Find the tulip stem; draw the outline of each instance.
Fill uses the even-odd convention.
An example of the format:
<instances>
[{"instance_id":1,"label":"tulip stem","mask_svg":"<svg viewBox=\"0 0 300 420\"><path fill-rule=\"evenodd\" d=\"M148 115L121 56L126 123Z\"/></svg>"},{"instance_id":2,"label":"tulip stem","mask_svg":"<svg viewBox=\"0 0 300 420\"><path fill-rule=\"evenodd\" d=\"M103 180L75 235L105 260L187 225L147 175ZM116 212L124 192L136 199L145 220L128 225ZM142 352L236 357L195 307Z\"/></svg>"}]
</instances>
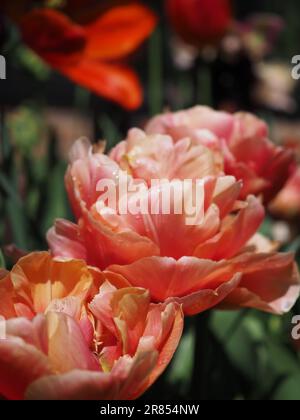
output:
<instances>
[{"instance_id":1,"label":"tulip stem","mask_svg":"<svg viewBox=\"0 0 300 420\"><path fill-rule=\"evenodd\" d=\"M192 379L191 386L191 395L192 399L199 400L203 401L207 399L207 381L209 377L209 365L208 361L209 345L209 329L210 311L205 312L200 314L194 318L195 343L194 354L194 366Z\"/></svg>"},{"instance_id":2,"label":"tulip stem","mask_svg":"<svg viewBox=\"0 0 300 420\"><path fill-rule=\"evenodd\" d=\"M148 77L149 91L148 95L149 111L150 115L153 116L161 112L162 112L164 99L163 98L163 71L162 48L162 36L161 29L157 28L153 34L149 41L149 59L148 57L149 65L149 73Z\"/></svg>"}]
</instances>

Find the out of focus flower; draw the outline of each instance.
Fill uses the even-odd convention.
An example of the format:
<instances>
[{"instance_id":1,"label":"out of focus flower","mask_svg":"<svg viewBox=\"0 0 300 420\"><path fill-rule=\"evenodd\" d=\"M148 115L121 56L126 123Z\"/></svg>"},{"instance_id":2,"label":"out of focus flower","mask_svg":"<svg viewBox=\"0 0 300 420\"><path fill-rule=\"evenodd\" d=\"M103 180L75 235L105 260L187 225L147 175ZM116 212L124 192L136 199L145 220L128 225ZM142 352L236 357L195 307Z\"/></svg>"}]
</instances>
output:
<instances>
[{"instance_id":1,"label":"out of focus flower","mask_svg":"<svg viewBox=\"0 0 300 420\"><path fill-rule=\"evenodd\" d=\"M88 267L81 261L54 260L46 253L30 255L22 259L14 268L11 273L1 273L0 297L1 301L0 314L6 318L6 337L0 340L0 395L8 399L66 399L70 400L97 399L133 399L141 395L156 379L163 371L173 355L182 333L183 319L180 307L175 303L155 305L150 304L149 294L145 289L127 288L118 289L105 279L100 271Z\"/></svg>"},{"instance_id":2,"label":"out of focus flower","mask_svg":"<svg viewBox=\"0 0 300 420\"><path fill-rule=\"evenodd\" d=\"M153 302L177 302L182 304L185 314L192 315L219 305L227 307L252 307L271 312L283 313L291 308L299 294L299 276L292 254L273 254L273 245L256 233L264 217L264 209L259 200L250 195L244 202L239 201L242 185L232 176L215 176L216 166L206 147L195 146L188 137L174 145L171 137L158 135L147 137L142 131L132 131L127 141L112 151L111 158L92 148L87 141L78 141L71 152L71 163L66 176L66 184L72 206L77 219L77 225L60 219L48 235L49 244L54 255L84 259L89 263L105 270L106 275L114 276L133 285L149 289ZM143 190L138 190L130 196L130 202L144 203L149 210L146 214L141 211L142 205L135 214L110 207L97 188L99 180L112 180L117 186L122 170L127 169L132 185L143 185ZM200 179L191 184L188 196L192 196L193 188L199 185L204 193L198 198L194 225L187 224L188 213L183 205L183 176L190 180L198 175ZM158 178L178 177L176 181L171 182L174 194L170 194L170 212L165 212L160 205L156 212L150 212L169 187L169 183L148 186L151 176ZM209 126L217 122L219 135L222 131L227 132L227 116L212 114L217 119L205 118ZM214 141L215 135L198 129L198 135L209 143ZM123 198L121 190L117 187L119 201ZM176 213L179 205L183 211Z\"/></svg>"},{"instance_id":3,"label":"out of focus flower","mask_svg":"<svg viewBox=\"0 0 300 420\"><path fill-rule=\"evenodd\" d=\"M190 44L200 48L209 45L217 43L224 35L229 28L232 21L232 12L230 0L166 0L166 8L168 16L173 27L179 36L188 44Z\"/></svg>"},{"instance_id":4,"label":"out of focus flower","mask_svg":"<svg viewBox=\"0 0 300 420\"><path fill-rule=\"evenodd\" d=\"M22 106L8 115L8 127L12 143L16 146L18 151L25 155L32 153L32 149L36 146L41 139L45 137L45 126L41 115L33 108L25 106Z\"/></svg>"},{"instance_id":5,"label":"out of focus flower","mask_svg":"<svg viewBox=\"0 0 300 420\"><path fill-rule=\"evenodd\" d=\"M227 113L214 111L210 108L198 106L189 110L175 113L167 113L156 117L147 124L146 130L149 134L160 133L170 135L175 142L186 137L198 143L203 143L202 131L206 129L212 132L217 137L214 144L214 149L217 142L224 157L224 170L227 175L232 175L243 182L241 193L241 198L245 198L250 194L263 194L266 203L275 197L290 176L293 159L293 152L276 146L268 139L269 134L267 126L263 121L251 114L245 113L240 113L233 115ZM209 146L206 141L204 144Z\"/></svg>"},{"instance_id":6,"label":"out of focus flower","mask_svg":"<svg viewBox=\"0 0 300 420\"><path fill-rule=\"evenodd\" d=\"M245 22L237 22L235 26L237 33L239 33L244 47L247 51L252 59L256 61L261 60L271 53L275 46L278 38L285 26L284 20L279 15L264 13L252 14Z\"/></svg>"},{"instance_id":7,"label":"out of focus flower","mask_svg":"<svg viewBox=\"0 0 300 420\"><path fill-rule=\"evenodd\" d=\"M256 73L258 81L256 86L253 92L253 96L256 102L261 105L275 111L282 111L287 113L291 113L295 111L298 105L292 95L295 89L297 83L291 76L291 71L289 65L279 62L268 62L270 63L261 62L256 65Z\"/></svg>"},{"instance_id":8,"label":"out of focus flower","mask_svg":"<svg viewBox=\"0 0 300 420\"><path fill-rule=\"evenodd\" d=\"M156 23L156 17L148 8L138 3L130 3L101 9L91 22L77 23L60 11L48 8L38 8L17 18L25 43L51 66L72 80L99 95L114 101L129 109L136 109L142 104L142 90L137 76L134 71L122 63L124 58L133 52L152 32Z\"/></svg>"},{"instance_id":9,"label":"out of focus flower","mask_svg":"<svg viewBox=\"0 0 300 420\"><path fill-rule=\"evenodd\" d=\"M291 177L285 186L278 195L273 201L270 206L271 211L277 215L287 218L292 218L296 217L300 215L300 168L298 168L296 172Z\"/></svg>"}]
</instances>

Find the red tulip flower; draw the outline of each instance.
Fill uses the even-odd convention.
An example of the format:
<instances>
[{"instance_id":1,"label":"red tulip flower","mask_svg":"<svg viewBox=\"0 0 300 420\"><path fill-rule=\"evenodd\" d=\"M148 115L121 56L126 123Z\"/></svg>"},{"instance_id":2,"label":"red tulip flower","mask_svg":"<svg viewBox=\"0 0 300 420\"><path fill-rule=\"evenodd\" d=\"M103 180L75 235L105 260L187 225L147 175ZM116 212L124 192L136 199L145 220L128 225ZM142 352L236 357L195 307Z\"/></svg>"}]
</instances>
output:
<instances>
[{"instance_id":1,"label":"red tulip flower","mask_svg":"<svg viewBox=\"0 0 300 420\"><path fill-rule=\"evenodd\" d=\"M108 99L116 102L127 109L136 109L142 104L142 89L136 73L120 61L133 52L152 32L156 23L156 17L149 9L138 3L132 3L103 9L93 20L83 24L79 24L72 20L66 15L58 11L47 8L39 8L24 15L20 22L21 30L25 43L52 67L73 81Z\"/></svg>"},{"instance_id":2,"label":"red tulip flower","mask_svg":"<svg viewBox=\"0 0 300 420\"><path fill-rule=\"evenodd\" d=\"M197 47L201 47L207 44L214 44L223 37L231 23L232 15L230 0L167 0L166 3L167 13L172 25L177 33L184 41Z\"/></svg>"}]
</instances>

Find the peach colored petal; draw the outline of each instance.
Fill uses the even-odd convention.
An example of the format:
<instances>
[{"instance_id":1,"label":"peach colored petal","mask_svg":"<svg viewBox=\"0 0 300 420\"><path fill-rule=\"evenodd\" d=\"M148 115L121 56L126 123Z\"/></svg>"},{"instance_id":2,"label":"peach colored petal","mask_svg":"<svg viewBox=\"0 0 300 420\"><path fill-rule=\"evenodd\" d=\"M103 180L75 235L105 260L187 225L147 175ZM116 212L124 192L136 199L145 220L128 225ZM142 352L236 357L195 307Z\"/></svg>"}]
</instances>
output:
<instances>
[{"instance_id":1,"label":"peach colored petal","mask_svg":"<svg viewBox=\"0 0 300 420\"><path fill-rule=\"evenodd\" d=\"M128 280L134 286L141 286L150 290L153 301L161 302L172 297L184 297L200 290L214 290L222 284L231 280L234 273L234 268L230 261L225 261L217 262L190 257L184 257L177 261L171 258L153 257L137 261L131 265L125 266L110 266L107 271L118 273Z\"/></svg>"},{"instance_id":2,"label":"peach colored petal","mask_svg":"<svg viewBox=\"0 0 300 420\"><path fill-rule=\"evenodd\" d=\"M159 247L161 256L170 256L175 258L179 258L183 255L192 255L197 246L214 236L218 231L220 224L218 208L213 205L204 214L205 202L205 184L207 180L205 179L195 183L186 186L182 181L174 181L169 184L167 183L151 188L142 195L138 194L135 196L131 197L132 203L138 200L142 203L142 207L147 209L146 214L139 214L139 217L127 215L127 220L132 227L135 222L135 228L141 236L150 238ZM197 199L197 207L193 209L194 214L190 213L185 198L187 195L194 198L195 203ZM168 209L163 209L162 204L165 196L170 196L171 202ZM152 211L153 207L157 210ZM197 198L196 197L196 188L197 190Z\"/></svg>"},{"instance_id":3,"label":"peach colored petal","mask_svg":"<svg viewBox=\"0 0 300 420\"><path fill-rule=\"evenodd\" d=\"M243 276L240 284L240 288L235 291L225 300L225 304L227 303L232 306L237 306L256 307L259 309L279 314L288 312L294 305L300 294L300 276L292 254L245 254L235 258L234 263L238 270L243 271Z\"/></svg>"},{"instance_id":4,"label":"peach colored petal","mask_svg":"<svg viewBox=\"0 0 300 420\"><path fill-rule=\"evenodd\" d=\"M127 355L120 359L115 366L112 372L113 375L119 376L128 372L121 384L118 397L120 399L126 399L130 400L135 399L142 395L148 387L149 380L149 376L157 364L158 358L158 353L155 349L155 341L154 337L144 337L146 338L141 338L137 352L134 358L130 359Z\"/></svg>"},{"instance_id":5,"label":"peach colored petal","mask_svg":"<svg viewBox=\"0 0 300 420\"><path fill-rule=\"evenodd\" d=\"M14 303L14 290L8 273L3 271L3 277L0 281L0 292L1 300L0 311L0 315L7 319L12 318L17 316L16 311L16 309Z\"/></svg>"},{"instance_id":6,"label":"peach colored petal","mask_svg":"<svg viewBox=\"0 0 300 420\"><path fill-rule=\"evenodd\" d=\"M143 335L144 337L151 336L155 337L155 345L157 349L162 345L169 334L173 324L175 316L175 306L173 303L168 305L162 304L152 304L148 313L146 323L145 329Z\"/></svg>"},{"instance_id":7,"label":"peach colored petal","mask_svg":"<svg viewBox=\"0 0 300 420\"><path fill-rule=\"evenodd\" d=\"M56 220L54 226L48 231L47 236L47 240L50 246L52 254L57 256L70 258L77 259L87 260L87 253L84 244L80 238L80 231L77 225L74 224L65 220Z\"/></svg>"},{"instance_id":8,"label":"peach colored petal","mask_svg":"<svg viewBox=\"0 0 300 420\"><path fill-rule=\"evenodd\" d=\"M18 339L14 339L0 340L0 394L9 399L23 399L25 391L28 385L35 380L47 374L51 374L51 369L47 357L34 347L23 342L23 340Z\"/></svg>"},{"instance_id":9,"label":"peach colored petal","mask_svg":"<svg viewBox=\"0 0 300 420\"><path fill-rule=\"evenodd\" d=\"M23 340L27 344L31 345L35 347L43 353L48 354L47 324L44 315L37 315L34 319L30 321L25 318L13 318L6 321L6 332L7 336L19 338Z\"/></svg>"},{"instance_id":10,"label":"peach colored petal","mask_svg":"<svg viewBox=\"0 0 300 420\"><path fill-rule=\"evenodd\" d=\"M232 137L232 141L235 143L236 139L245 138L261 137L266 138L269 134L269 130L267 124L262 120L258 118L254 115L246 112L242 112L234 114L234 127Z\"/></svg>"},{"instance_id":11,"label":"peach colored petal","mask_svg":"<svg viewBox=\"0 0 300 420\"><path fill-rule=\"evenodd\" d=\"M230 152L231 156L226 151L225 168L225 172L233 175L238 179L243 179L244 185L241 196L244 198L250 193L255 194L264 193L264 198L268 203L284 185L290 175L293 161L294 160L292 151L276 146L269 140L265 137L242 137L231 141Z\"/></svg>"},{"instance_id":12,"label":"peach colored petal","mask_svg":"<svg viewBox=\"0 0 300 420\"><path fill-rule=\"evenodd\" d=\"M46 399L51 400L112 400L116 399L121 400L135 399L143 393L149 385L149 375L156 364L158 355L153 346L153 340L143 339L140 344L137 354L134 358L127 356L120 358L110 374L99 373L81 370L76 370L62 375L54 376L47 376L35 382L27 389L26 396L27 399L38 400Z\"/></svg>"},{"instance_id":13,"label":"peach colored petal","mask_svg":"<svg viewBox=\"0 0 300 420\"><path fill-rule=\"evenodd\" d=\"M142 257L150 256L159 254L158 246L150 239L142 236L128 228L118 231L94 218L92 214L85 213L80 227L83 235L86 246L89 252L88 257L88 262L90 265L94 265L103 269L113 262L130 263Z\"/></svg>"},{"instance_id":14,"label":"peach colored petal","mask_svg":"<svg viewBox=\"0 0 300 420\"><path fill-rule=\"evenodd\" d=\"M86 208L90 209L97 200L100 194L97 190L97 185L100 179L110 179L116 182L120 168L116 163L103 154L97 153L93 154L91 144L89 145L82 139L75 143L71 151L71 159L78 158L73 161L66 174L66 186L75 214L78 218L81 214L82 201ZM80 157L79 150L81 151L83 157ZM83 155L83 151L88 154L85 156Z\"/></svg>"},{"instance_id":15,"label":"peach colored petal","mask_svg":"<svg viewBox=\"0 0 300 420\"><path fill-rule=\"evenodd\" d=\"M234 290L238 288L248 289L248 294L255 294L258 308L275 312L284 312L294 304L299 294L299 276L293 261L293 256L286 254L255 254L251 253L239 256L232 260L216 262L194 258L183 258L178 261L168 258L159 258L155 257L141 260L129 266L113 266L108 269L121 275L134 285L139 285L149 289L154 301L172 301L172 297L183 306L185 313L191 315L207 309L218 304L225 299L230 302L230 295L235 296ZM264 304L258 303L257 296ZM239 302L236 297L235 302Z\"/></svg>"},{"instance_id":16,"label":"peach colored petal","mask_svg":"<svg viewBox=\"0 0 300 420\"><path fill-rule=\"evenodd\" d=\"M119 289L114 295L111 304L112 304L113 316L119 333L122 338L123 346L123 353L126 354L133 355L136 351L138 345L139 339L142 335L144 330L150 302L150 296L149 292L143 289Z\"/></svg>"},{"instance_id":17,"label":"peach colored petal","mask_svg":"<svg viewBox=\"0 0 300 420\"><path fill-rule=\"evenodd\" d=\"M95 271L90 271L84 262L77 260L53 259L49 253L42 252L40 253L33 253L19 260L17 264L12 270L9 276L10 287L13 292L14 307L18 315L31 317L38 313L44 313L53 300L64 298L68 296L78 296L82 301L90 295L95 284L100 281L96 277Z\"/></svg>"},{"instance_id":18,"label":"peach colored petal","mask_svg":"<svg viewBox=\"0 0 300 420\"><path fill-rule=\"evenodd\" d=\"M213 202L218 208L220 212L220 218L222 219L230 213L234 208L234 206L239 197L242 186L241 182L237 182L235 178L230 176L224 177L218 177L216 180L215 190L214 191Z\"/></svg>"},{"instance_id":19,"label":"peach colored petal","mask_svg":"<svg viewBox=\"0 0 300 420\"><path fill-rule=\"evenodd\" d=\"M27 400L108 400L113 400L117 394L118 386L118 382L111 376L105 373L80 370L72 370L74 371L60 375L50 376L46 376L32 383L27 389L25 396Z\"/></svg>"},{"instance_id":20,"label":"peach colored petal","mask_svg":"<svg viewBox=\"0 0 300 420\"><path fill-rule=\"evenodd\" d=\"M206 176L219 174L221 169L215 158L214 154L206 147L200 144L193 144L190 139L184 138L174 145L172 137L164 135L146 135L142 130L136 129L129 130L127 140L116 146L109 156L118 163L123 170L127 170L136 178L144 179L150 186L151 180L158 179L199 179Z\"/></svg>"},{"instance_id":21,"label":"peach colored petal","mask_svg":"<svg viewBox=\"0 0 300 420\"><path fill-rule=\"evenodd\" d=\"M172 309L175 309L175 318L172 324L171 330L164 342L163 338L165 337L164 325L161 338L162 342L157 363L156 366L150 375L147 387L151 386L163 372L169 363L173 356L178 346L183 330L184 319L182 311L180 306L174 306L172 303Z\"/></svg>"},{"instance_id":22,"label":"peach colored petal","mask_svg":"<svg viewBox=\"0 0 300 420\"><path fill-rule=\"evenodd\" d=\"M65 373L74 369L90 370L95 371L100 371L100 365L93 354L88 347L84 336L78 324L70 317L62 313L50 312L47 315L48 328L49 348L48 355L55 372L60 373Z\"/></svg>"},{"instance_id":23,"label":"peach colored petal","mask_svg":"<svg viewBox=\"0 0 300 420\"><path fill-rule=\"evenodd\" d=\"M124 354L134 355L140 338L144 331L150 300L149 292L143 289L132 288L115 290L107 282L100 290L100 294L95 297L90 305L90 309L97 319L101 321L103 325L113 333L120 337L122 344Z\"/></svg>"},{"instance_id":24,"label":"peach colored petal","mask_svg":"<svg viewBox=\"0 0 300 420\"><path fill-rule=\"evenodd\" d=\"M14 319L7 322L7 338L0 341L0 394L6 398L11 399L23 399L26 388L31 382L41 377L52 373L52 369L47 357L42 351L43 345L43 323L36 322L34 327L29 321L20 319Z\"/></svg>"},{"instance_id":25,"label":"peach colored petal","mask_svg":"<svg viewBox=\"0 0 300 420\"><path fill-rule=\"evenodd\" d=\"M9 273L8 271L2 268L0 268L0 280L4 279Z\"/></svg>"},{"instance_id":26,"label":"peach colored petal","mask_svg":"<svg viewBox=\"0 0 300 420\"><path fill-rule=\"evenodd\" d=\"M249 197L247 201L248 205L240 211L236 217L228 219L223 225L220 232L215 237L200 245L195 251L194 255L200 258L207 258L215 260L220 260L226 258L230 258L237 254L241 249L251 238L256 232L263 220L264 216L264 208L255 197Z\"/></svg>"},{"instance_id":27,"label":"peach colored petal","mask_svg":"<svg viewBox=\"0 0 300 420\"><path fill-rule=\"evenodd\" d=\"M112 298L114 293L116 292L116 288L112 286L109 282L105 282L101 287L98 294L97 294L89 305L89 308L97 320L101 322L112 334L116 335L117 331L116 326L113 319L113 311L111 305Z\"/></svg>"},{"instance_id":28,"label":"peach colored petal","mask_svg":"<svg viewBox=\"0 0 300 420\"><path fill-rule=\"evenodd\" d=\"M252 292L245 288L238 288L229 295L219 306L220 309L229 310L234 310L240 308L252 308L269 313L278 315L282 315L290 311L299 297L299 286L292 286L289 290L284 297L272 302L273 303L266 302L258 295Z\"/></svg>"},{"instance_id":29,"label":"peach colored petal","mask_svg":"<svg viewBox=\"0 0 300 420\"><path fill-rule=\"evenodd\" d=\"M80 320L82 311L82 306L80 298L75 296L68 296L68 297L60 299L55 299L51 301L47 308L45 312L46 314L50 312L64 313L65 314L77 320Z\"/></svg>"},{"instance_id":30,"label":"peach colored petal","mask_svg":"<svg viewBox=\"0 0 300 420\"><path fill-rule=\"evenodd\" d=\"M234 128L234 118L230 114L217 112L207 107L199 106L190 109L190 110L164 114L154 118L146 125L146 132L150 134L160 133L161 134L170 134L176 141L187 136L187 134L183 135L183 129L187 127L190 129L206 129L211 131L217 135L220 138L228 139L231 135ZM181 129L179 139L176 133L178 128Z\"/></svg>"},{"instance_id":31,"label":"peach colored petal","mask_svg":"<svg viewBox=\"0 0 300 420\"><path fill-rule=\"evenodd\" d=\"M196 315L212 308L217 307L221 303L237 289L241 281L242 275L241 273L237 273L230 280L225 282L218 287L214 290L205 289L188 295L181 298L169 299L166 301L173 301L177 302L182 305L183 310L185 315L190 316Z\"/></svg>"}]
</instances>

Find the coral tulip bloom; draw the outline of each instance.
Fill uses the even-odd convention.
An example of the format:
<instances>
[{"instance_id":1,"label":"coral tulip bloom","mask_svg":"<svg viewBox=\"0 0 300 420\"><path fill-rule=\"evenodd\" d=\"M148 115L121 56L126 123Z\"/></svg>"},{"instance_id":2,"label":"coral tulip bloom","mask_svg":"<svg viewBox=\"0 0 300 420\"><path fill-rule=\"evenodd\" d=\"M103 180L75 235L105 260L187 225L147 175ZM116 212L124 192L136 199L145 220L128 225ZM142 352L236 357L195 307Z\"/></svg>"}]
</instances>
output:
<instances>
[{"instance_id":1,"label":"coral tulip bloom","mask_svg":"<svg viewBox=\"0 0 300 420\"><path fill-rule=\"evenodd\" d=\"M230 0L166 0L166 10L171 23L178 35L186 42L197 47L202 47L208 44L213 44L219 41L223 37L230 26L232 19L232 13Z\"/></svg>"},{"instance_id":2,"label":"coral tulip bloom","mask_svg":"<svg viewBox=\"0 0 300 420\"><path fill-rule=\"evenodd\" d=\"M186 314L192 315L221 304L239 307L254 307L270 312L281 313L290 309L299 295L299 275L292 255L273 253L267 242L254 237L264 217L264 208L256 197L250 196L244 201L239 201L242 184L229 176L207 176L195 182L203 188L203 193L198 200L194 225L186 224L188 214L184 211L179 214L171 210L168 214L162 212L137 215L113 213L102 200L96 186L101 179L118 180L120 172L119 162L128 162L146 181L156 167L158 176L168 174L168 162L163 163L159 158L159 151L164 155L166 144L174 154L171 159L177 156L170 138L165 140L160 136L148 138L140 132L129 133L129 139L137 141L138 160L129 151L135 150L123 144L113 151L111 155L117 162L91 148L87 141L78 141L71 153L71 163L66 176L67 189L78 221L77 225L59 219L47 236L53 254L86 259L91 264L104 269L107 275L127 281L132 285L149 289L153 302L176 301L182 305ZM142 194L138 192L130 198L139 199L149 207L158 202L167 185L157 187L146 186ZM177 208L182 199L180 192L183 182L179 179L172 183L174 194L171 199L171 209ZM187 161L181 153L178 169L189 169L194 173L193 159ZM99 213L97 205L99 198L103 207ZM152 152L156 138L157 153ZM143 137L145 152L144 157L141 139ZM185 152L190 153L191 149L187 147ZM202 151L206 155L206 147Z\"/></svg>"},{"instance_id":3,"label":"coral tulip bloom","mask_svg":"<svg viewBox=\"0 0 300 420\"><path fill-rule=\"evenodd\" d=\"M0 295L1 303L1 312L6 318L6 338L0 340L0 395L8 399L133 399L141 395L157 378L164 370L176 350L183 329L183 318L180 306L175 303L155 305L150 303L149 291L138 288L117 288L105 280L98 270L88 268L83 262L54 260L46 253L28 255L16 265L11 273L7 273L1 283ZM80 303L86 314L85 320L80 315ZM94 294L100 279L101 286L99 294Z\"/></svg>"},{"instance_id":4,"label":"coral tulip bloom","mask_svg":"<svg viewBox=\"0 0 300 420\"><path fill-rule=\"evenodd\" d=\"M155 117L148 124L145 131L149 134L169 134L175 142L185 137L189 137L197 143L202 144L201 131L205 129L210 131L219 139L219 147L224 157L224 170L226 174L235 176L239 180L243 180L243 186L240 197L244 199L250 194L258 195L263 193L266 203L274 198L289 178L294 160L292 151L274 145L268 138L269 134L267 125L261 120L249 113L240 113L233 115L223 112L218 112L206 107L197 106L189 110L175 113L168 113Z\"/></svg>"},{"instance_id":5,"label":"coral tulip bloom","mask_svg":"<svg viewBox=\"0 0 300 420\"><path fill-rule=\"evenodd\" d=\"M25 14L20 21L20 26L24 41L51 66L73 81L91 90L95 93L118 103L128 109L136 109L142 104L142 90L138 78L133 70L124 65L120 64L120 60L132 53L152 32L156 23L156 19L153 13L143 5L137 4L128 4L106 9L96 18L92 21L84 24L78 24L62 13L53 9L41 8Z\"/></svg>"}]
</instances>

